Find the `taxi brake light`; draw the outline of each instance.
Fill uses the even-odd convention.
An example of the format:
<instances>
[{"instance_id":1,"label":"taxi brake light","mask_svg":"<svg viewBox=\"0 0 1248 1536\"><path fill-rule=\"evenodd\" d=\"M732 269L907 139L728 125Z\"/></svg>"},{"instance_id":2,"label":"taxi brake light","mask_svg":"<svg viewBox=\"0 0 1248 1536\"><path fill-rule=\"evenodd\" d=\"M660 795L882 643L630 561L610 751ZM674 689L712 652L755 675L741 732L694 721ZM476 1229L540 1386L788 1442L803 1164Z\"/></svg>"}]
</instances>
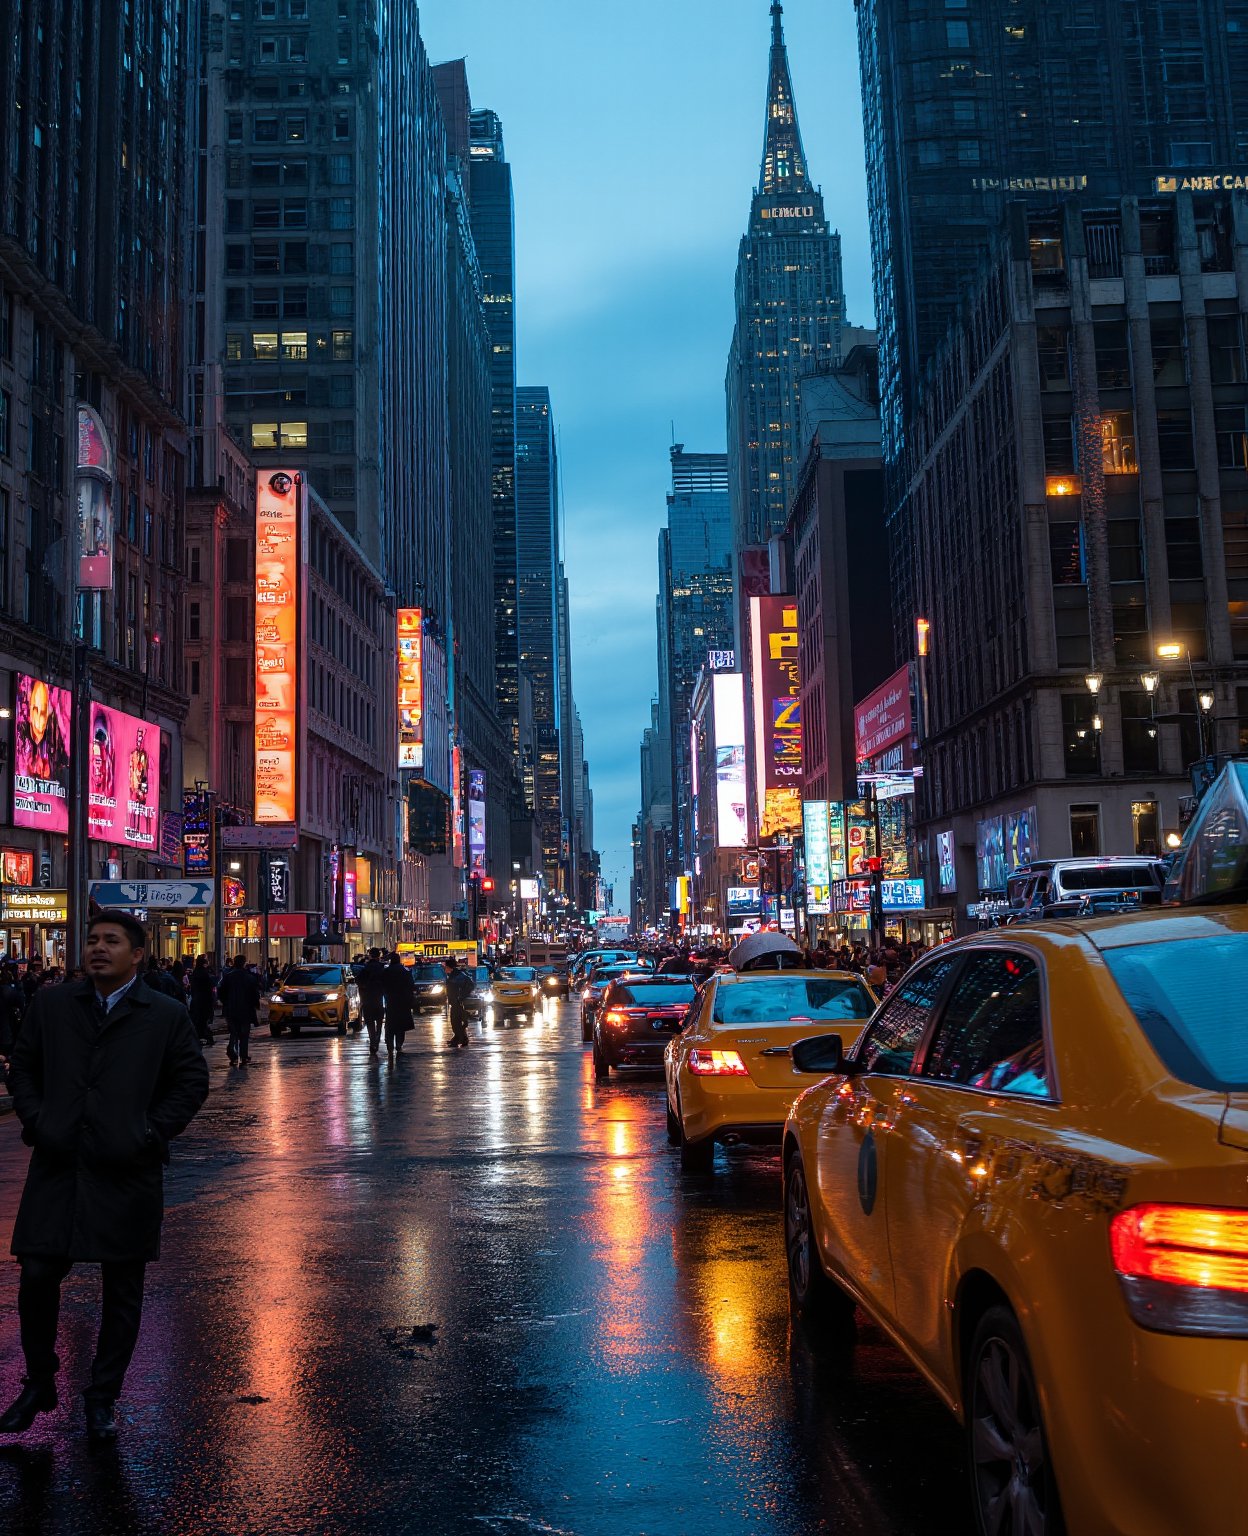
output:
<instances>
[{"instance_id":1,"label":"taxi brake light","mask_svg":"<svg viewBox=\"0 0 1248 1536\"><path fill-rule=\"evenodd\" d=\"M1110 1226L1111 1256L1132 1315L1139 1324L1159 1332L1248 1337L1248 1210L1144 1203L1116 1214Z\"/></svg>"},{"instance_id":2,"label":"taxi brake light","mask_svg":"<svg viewBox=\"0 0 1248 1536\"><path fill-rule=\"evenodd\" d=\"M696 1048L690 1051L688 1063L690 1072L696 1075L704 1075L748 1077L749 1073L739 1053L732 1050L706 1050Z\"/></svg>"}]
</instances>

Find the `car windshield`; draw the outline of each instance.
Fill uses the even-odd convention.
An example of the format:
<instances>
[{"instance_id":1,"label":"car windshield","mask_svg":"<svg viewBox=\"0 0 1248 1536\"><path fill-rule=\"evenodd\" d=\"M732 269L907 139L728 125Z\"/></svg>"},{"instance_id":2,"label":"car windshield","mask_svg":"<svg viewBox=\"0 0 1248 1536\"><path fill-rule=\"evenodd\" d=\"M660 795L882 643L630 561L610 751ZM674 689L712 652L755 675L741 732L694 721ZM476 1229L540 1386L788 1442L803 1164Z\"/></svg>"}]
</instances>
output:
<instances>
[{"instance_id":1,"label":"car windshield","mask_svg":"<svg viewBox=\"0 0 1248 1536\"><path fill-rule=\"evenodd\" d=\"M809 1018L813 1021L868 1019L876 1007L866 987L855 978L800 978L781 975L719 986L715 997L713 1022L730 1024L749 1024L793 1018Z\"/></svg>"},{"instance_id":2,"label":"car windshield","mask_svg":"<svg viewBox=\"0 0 1248 1536\"><path fill-rule=\"evenodd\" d=\"M1221 1092L1248 1092L1248 991L1242 983L1248 966L1248 932L1110 949L1103 952L1108 967L1144 1031L1169 1070L1184 1082Z\"/></svg>"},{"instance_id":3,"label":"car windshield","mask_svg":"<svg viewBox=\"0 0 1248 1536\"><path fill-rule=\"evenodd\" d=\"M1119 890L1156 887L1158 883L1153 866L1146 864L1119 864L1098 866L1074 866L1061 869L1059 876L1061 886L1066 892Z\"/></svg>"},{"instance_id":4,"label":"car windshield","mask_svg":"<svg viewBox=\"0 0 1248 1536\"><path fill-rule=\"evenodd\" d=\"M446 978L446 971L441 965L433 964L419 964L413 967L413 979L422 982L444 982Z\"/></svg>"},{"instance_id":5,"label":"car windshield","mask_svg":"<svg viewBox=\"0 0 1248 1536\"><path fill-rule=\"evenodd\" d=\"M527 982L531 982L536 979L536 971L530 967L510 967L500 970L500 979Z\"/></svg>"},{"instance_id":6,"label":"car windshield","mask_svg":"<svg viewBox=\"0 0 1248 1536\"><path fill-rule=\"evenodd\" d=\"M331 965L306 965L292 968L287 974L283 985L295 987L319 986L342 982L342 967Z\"/></svg>"},{"instance_id":7,"label":"car windshield","mask_svg":"<svg viewBox=\"0 0 1248 1536\"><path fill-rule=\"evenodd\" d=\"M472 969L471 973L474 979L478 983L488 983L491 978L491 973L488 967L484 966L477 966Z\"/></svg>"},{"instance_id":8,"label":"car windshield","mask_svg":"<svg viewBox=\"0 0 1248 1536\"><path fill-rule=\"evenodd\" d=\"M646 981L628 985L620 984L615 994L615 1000L620 1006L658 1007L678 1004L687 1005L695 1000L697 994L693 984L686 982L650 982Z\"/></svg>"}]
</instances>

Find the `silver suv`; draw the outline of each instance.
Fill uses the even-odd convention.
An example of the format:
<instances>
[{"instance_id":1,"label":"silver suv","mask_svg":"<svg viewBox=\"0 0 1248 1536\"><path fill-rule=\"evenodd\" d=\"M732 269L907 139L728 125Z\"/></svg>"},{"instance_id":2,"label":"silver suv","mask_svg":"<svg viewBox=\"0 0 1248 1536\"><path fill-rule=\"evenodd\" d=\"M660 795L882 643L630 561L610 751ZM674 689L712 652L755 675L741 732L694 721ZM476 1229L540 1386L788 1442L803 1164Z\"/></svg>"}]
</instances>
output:
<instances>
[{"instance_id":1,"label":"silver suv","mask_svg":"<svg viewBox=\"0 0 1248 1536\"><path fill-rule=\"evenodd\" d=\"M1165 862L1158 858L1137 855L1132 857L1076 858L1052 860L1036 860L1013 871L1007 880L1007 896L1013 921L1037 917L1074 916L1088 895L1119 896L1138 905L1160 904L1165 881Z\"/></svg>"}]
</instances>

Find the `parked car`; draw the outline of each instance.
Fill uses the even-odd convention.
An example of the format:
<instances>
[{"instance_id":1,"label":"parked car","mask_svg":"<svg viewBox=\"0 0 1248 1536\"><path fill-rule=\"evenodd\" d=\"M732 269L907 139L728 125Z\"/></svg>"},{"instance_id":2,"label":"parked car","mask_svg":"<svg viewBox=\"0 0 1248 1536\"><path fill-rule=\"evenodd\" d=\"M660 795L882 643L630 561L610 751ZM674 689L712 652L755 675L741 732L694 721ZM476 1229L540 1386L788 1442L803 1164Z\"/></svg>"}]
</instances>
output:
<instances>
[{"instance_id":1,"label":"parked car","mask_svg":"<svg viewBox=\"0 0 1248 1536\"><path fill-rule=\"evenodd\" d=\"M293 967L276 990L269 995L267 1015L270 1034L278 1037L288 1030L292 1036L299 1036L307 1026L316 1025L332 1027L339 1036L345 1034L349 1026L359 1027L361 1016L359 991L349 967L337 964L309 963Z\"/></svg>"},{"instance_id":2,"label":"parked car","mask_svg":"<svg viewBox=\"0 0 1248 1536\"><path fill-rule=\"evenodd\" d=\"M634 975L613 980L605 991L593 1025L593 1068L598 1081L607 1080L613 1067L662 1067L666 1047L672 1036L679 1033L698 994L690 977Z\"/></svg>"},{"instance_id":3,"label":"parked car","mask_svg":"<svg viewBox=\"0 0 1248 1536\"><path fill-rule=\"evenodd\" d=\"M799 1314L846 1325L857 1302L895 1339L965 1426L978 1529L1141 1536L1212 1535L1244 1528L1244 1381L1248 1315L1248 911L1243 904L1154 909L1091 921L1003 929L939 950L912 969L850 1048L839 1031L797 1044L792 1063L817 1083L795 1100L783 1142L785 1240L792 1299ZM1243 866L1248 815L1215 830L1210 846L1224 849L1232 830Z\"/></svg>"},{"instance_id":4,"label":"parked car","mask_svg":"<svg viewBox=\"0 0 1248 1536\"><path fill-rule=\"evenodd\" d=\"M1006 897L1014 920L1075 915L1082 900L1089 895L1117 895L1129 891L1138 895L1138 904L1160 904L1166 877L1166 864L1162 859L1147 857L1105 857L1030 861L1011 873L1007 881Z\"/></svg>"},{"instance_id":5,"label":"parked car","mask_svg":"<svg viewBox=\"0 0 1248 1536\"><path fill-rule=\"evenodd\" d=\"M851 972L786 970L717 974L701 989L699 1005L680 1034L669 1043L665 1055L668 1139L681 1148L681 1164L689 1172L709 1172L713 1168L715 1144L745 1142L779 1145L790 1105L805 1083L795 1074L789 1051L796 1041L836 1026L852 1039L866 1024L879 1000L862 978Z\"/></svg>"}]
</instances>

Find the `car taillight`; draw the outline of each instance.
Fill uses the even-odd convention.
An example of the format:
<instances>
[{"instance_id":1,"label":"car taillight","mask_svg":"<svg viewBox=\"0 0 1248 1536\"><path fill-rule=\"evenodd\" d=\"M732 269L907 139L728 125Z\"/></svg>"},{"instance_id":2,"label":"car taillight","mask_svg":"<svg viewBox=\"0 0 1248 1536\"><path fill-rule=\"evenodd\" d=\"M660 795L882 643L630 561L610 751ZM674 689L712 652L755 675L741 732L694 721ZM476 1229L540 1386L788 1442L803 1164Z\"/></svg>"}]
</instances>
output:
<instances>
[{"instance_id":1,"label":"car taillight","mask_svg":"<svg viewBox=\"0 0 1248 1536\"><path fill-rule=\"evenodd\" d=\"M1143 1204L1118 1213L1110 1225L1111 1256L1132 1316L1141 1326L1164 1333L1248 1336L1248 1210L1157 1204Z\"/></svg>"},{"instance_id":2,"label":"car taillight","mask_svg":"<svg viewBox=\"0 0 1248 1536\"><path fill-rule=\"evenodd\" d=\"M604 1014L604 1023L609 1026L618 1027L626 1026L629 1021L629 1016L626 1012L616 1009L611 1009Z\"/></svg>"},{"instance_id":3,"label":"car taillight","mask_svg":"<svg viewBox=\"0 0 1248 1536\"><path fill-rule=\"evenodd\" d=\"M748 1070L738 1052L730 1050L705 1050L696 1048L690 1051L688 1062L689 1070L695 1075L749 1076Z\"/></svg>"}]
</instances>

